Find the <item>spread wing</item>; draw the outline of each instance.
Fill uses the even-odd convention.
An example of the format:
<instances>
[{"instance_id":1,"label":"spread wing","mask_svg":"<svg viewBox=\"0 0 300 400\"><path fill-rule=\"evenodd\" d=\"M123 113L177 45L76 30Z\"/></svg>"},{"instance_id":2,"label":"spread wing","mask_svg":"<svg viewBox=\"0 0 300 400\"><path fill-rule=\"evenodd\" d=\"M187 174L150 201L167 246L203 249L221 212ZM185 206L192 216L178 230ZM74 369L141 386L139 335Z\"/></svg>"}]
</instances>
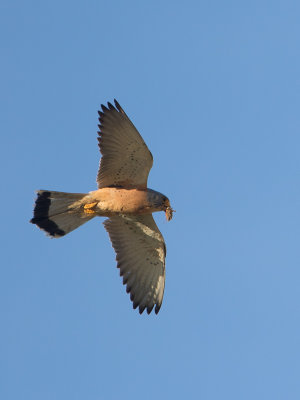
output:
<instances>
[{"instance_id":1,"label":"spread wing","mask_svg":"<svg viewBox=\"0 0 300 400\"><path fill-rule=\"evenodd\" d=\"M100 151L102 156L97 177L98 188L113 186L119 186L128 188L135 187L146 188L148 175L153 163L153 158L151 153L137 130L117 101L114 99L115 107L110 103L108 103L108 108L103 105L101 106L102 110L98 112L99 116L99 126L98 139Z\"/></svg>"},{"instance_id":2,"label":"spread wing","mask_svg":"<svg viewBox=\"0 0 300 400\"><path fill-rule=\"evenodd\" d=\"M120 275L123 276L123 284L126 284L126 291L130 293L130 297L133 303L133 308L139 307L140 315L146 308L149 315L155 305L155 314L159 312L162 302L164 292L165 280L165 263L166 249L164 240L151 214L135 216L121 215L111 217L104 222L104 226L109 234L113 247L116 253L117 266L120 270Z\"/></svg>"}]
</instances>

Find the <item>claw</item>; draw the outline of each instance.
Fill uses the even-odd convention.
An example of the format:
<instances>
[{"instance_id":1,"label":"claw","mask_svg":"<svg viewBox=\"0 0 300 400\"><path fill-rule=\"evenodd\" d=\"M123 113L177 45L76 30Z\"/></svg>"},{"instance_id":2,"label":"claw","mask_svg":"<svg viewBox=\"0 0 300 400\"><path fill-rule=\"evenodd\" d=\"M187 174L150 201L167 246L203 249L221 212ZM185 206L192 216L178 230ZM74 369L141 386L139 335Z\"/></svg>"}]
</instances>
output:
<instances>
[{"instance_id":1,"label":"claw","mask_svg":"<svg viewBox=\"0 0 300 400\"><path fill-rule=\"evenodd\" d=\"M92 214L96 212L92 209L97 205L97 202L92 202L94 203L89 203L84 205L84 212L88 214Z\"/></svg>"}]
</instances>

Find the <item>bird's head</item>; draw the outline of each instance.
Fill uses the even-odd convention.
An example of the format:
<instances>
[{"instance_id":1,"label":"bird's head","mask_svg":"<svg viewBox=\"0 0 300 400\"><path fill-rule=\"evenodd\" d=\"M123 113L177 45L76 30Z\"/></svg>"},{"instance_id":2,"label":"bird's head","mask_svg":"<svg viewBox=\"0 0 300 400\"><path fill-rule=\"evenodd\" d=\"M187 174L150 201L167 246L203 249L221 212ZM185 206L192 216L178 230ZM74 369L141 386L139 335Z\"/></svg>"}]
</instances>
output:
<instances>
[{"instance_id":1,"label":"bird's head","mask_svg":"<svg viewBox=\"0 0 300 400\"><path fill-rule=\"evenodd\" d=\"M164 195L161 193L148 189L147 191L148 195L148 199L150 204L153 211L164 211L166 215L166 218L169 222L172 218L173 214L176 211L172 209L169 199ZM153 210L152 206L155 206Z\"/></svg>"}]
</instances>

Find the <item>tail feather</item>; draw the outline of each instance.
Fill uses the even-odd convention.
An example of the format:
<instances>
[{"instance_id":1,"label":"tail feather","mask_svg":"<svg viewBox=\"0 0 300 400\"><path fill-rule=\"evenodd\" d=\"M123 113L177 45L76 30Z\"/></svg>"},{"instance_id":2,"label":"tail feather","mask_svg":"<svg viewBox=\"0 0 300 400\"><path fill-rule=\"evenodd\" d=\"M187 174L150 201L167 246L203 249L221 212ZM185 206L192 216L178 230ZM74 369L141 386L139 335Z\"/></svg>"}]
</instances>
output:
<instances>
[{"instance_id":1,"label":"tail feather","mask_svg":"<svg viewBox=\"0 0 300 400\"><path fill-rule=\"evenodd\" d=\"M57 238L63 236L93 218L94 217L84 213L82 208L83 204L82 200L87 194L75 193L70 193L39 190L41 191L37 191L37 196L34 209L34 216L30 222L37 225L41 229L45 231L47 235Z\"/></svg>"}]
</instances>

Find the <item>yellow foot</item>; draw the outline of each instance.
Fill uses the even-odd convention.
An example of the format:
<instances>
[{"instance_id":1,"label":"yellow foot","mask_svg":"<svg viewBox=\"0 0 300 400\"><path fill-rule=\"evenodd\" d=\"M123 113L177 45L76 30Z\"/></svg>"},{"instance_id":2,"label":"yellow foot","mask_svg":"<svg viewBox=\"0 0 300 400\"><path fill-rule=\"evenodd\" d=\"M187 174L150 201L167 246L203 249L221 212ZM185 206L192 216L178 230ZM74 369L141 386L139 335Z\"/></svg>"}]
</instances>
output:
<instances>
[{"instance_id":1,"label":"yellow foot","mask_svg":"<svg viewBox=\"0 0 300 400\"><path fill-rule=\"evenodd\" d=\"M97 205L97 202L93 202L95 203L89 203L84 205L84 212L90 214L92 214L96 212L92 209Z\"/></svg>"}]
</instances>

